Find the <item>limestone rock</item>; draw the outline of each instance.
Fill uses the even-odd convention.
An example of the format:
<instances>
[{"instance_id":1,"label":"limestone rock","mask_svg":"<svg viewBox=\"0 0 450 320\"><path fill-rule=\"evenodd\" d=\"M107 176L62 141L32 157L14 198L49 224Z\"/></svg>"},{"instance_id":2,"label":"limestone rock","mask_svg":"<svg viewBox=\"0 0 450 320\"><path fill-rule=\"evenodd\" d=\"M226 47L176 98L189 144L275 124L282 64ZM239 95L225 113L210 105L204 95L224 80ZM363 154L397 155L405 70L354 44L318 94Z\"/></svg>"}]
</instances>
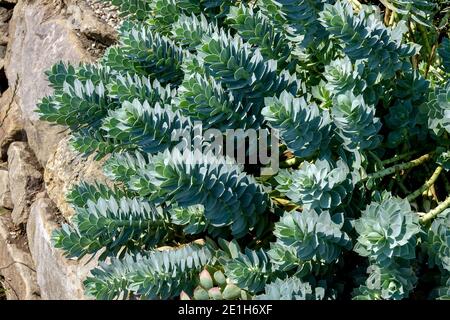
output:
<instances>
[{"instance_id":1,"label":"limestone rock","mask_svg":"<svg viewBox=\"0 0 450 320\"><path fill-rule=\"evenodd\" d=\"M12 15L12 10L6 9L8 8L2 7L0 5L0 23L6 23L11 19Z\"/></svg>"},{"instance_id":2,"label":"limestone rock","mask_svg":"<svg viewBox=\"0 0 450 320\"><path fill-rule=\"evenodd\" d=\"M12 14L12 10L8 10L7 8L1 7L0 8L0 45L6 45L8 41L8 30L9 28L8 23L11 18Z\"/></svg>"},{"instance_id":3,"label":"limestone rock","mask_svg":"<svg viewBox=\"0 0 450 320\"><path fill-rule=\"evenodd\" d=\"M21 1L15 6L13 16L9 23L10 38L5 63L6 74L11 87L17 87L18 104L20 105L29 144L42 166L44 166L50 154L54 151L57 144L65 134L63 128L59 126L54 126L39 120L39 115L35 112L37 103L45 96L51 94L52 90L49 86L44 72L50 69L52 65L60 61L69 61L76 64L81 61L91 61L90 57L83 47L82 43L78 38L75 31L71 28L67 19L61 16L62 1Z\"/></svg>"},{"instance_id":4,"label":"limestone rock","mask_svg":"<svg viewBox=\"0 0 450 320\"><path fill-rule=\"evenodd\" d=\"M110 182L103 173L102 166L103 161L99 162L94 160L93 156L85 157L72 149L68 142L68 138L64 138L58 145L56 152L49 159L45 168L44 175L44 183L49 197L55 204L67 221L74 214L73 210L66 200L66 195L72 186L77 184L82 181L90 183L96 183L110 184Z\"/></svg>"},{"instance_id":5,"label":"limestone rock","mask_svg":"<svg viewBox=\"0 0 450 320\"><path fill-rule=\"evenodd\" d=\"M37 279L41 292L42 299L57 300L75 300L86 299L84 293L83 282L91 270L96 266L98 261L94 258L89 262L90 257L85 257L79 261L69 260L64 257L62 251L54 248L51 241L51 234L58 226L55 220L55 210L52 206L51 200L47 198L40 198L32 205L30 215L27 226L27 234L31 253L36 265Z\"/></svg>"},{"instance_id":6,"label":"limestone rock","mask_svg":"<svg viewBox=\"0 0 450 320\"><path fill-rule=\"evenodd\" d=\"M12 209L13 207L10 190L9 185L9 175L7 170L0 169L0 207L8 209Z\"/></svg>"},{"instance_id":7,"label":"limestone rock","mask_svg":"<svg viewBox=\"0 0 450 320\"><path fill-rule=\"evenodd\" d=\"M105 45L111 45L118 41L118 35L117 31L106 23L101 21L96 15L94 11L87 5L86 1L74 1L72 0L72 4L67 7L67 12L70 16L69 20L75 30L78 30L89 39L97 41Z\"/></svg>"},{"instance_id":8,"label":"limestone rock","mask_svg":"<svg viewBox=\"0 0 450 320\"><path fill-rule=\"evenodd\" d=\"M8 43L9 39L9 37L8 24L0 22L0 45L5 45Z\"/></svg>"},{"instance_id":9,"label":"limestone rock","mask_svg":"<svg viewBox=\"0 0 450 320\"><path fill-rule=\"evenodd\" d=\"M23 224L27 221L29 210L29 205L36 194L41 189L42 183L42 175L39 170L39 166L33 155L28 148L26 143L22 142L15 142L10 145L8 152L9 180L12 202L14 206L14 209L12 213L12 220L17 225Z\"/></svg>"},{"instance_id":10,"label":"limestone rock","mask_svg":"<svg viewBox=\"0 0 450 320\"><path fill-rule=\"evenodd\" d=\"M2 69L4 65L4 61L3 60L6 54L6 46L4 45L0 45L0 61L1 61L0 65L0 69Z\"/></svg>"},{"instance_id":11,"label":"limestone rock","mask_svg":"<svg viewBox=\"0 0 450 320\"><path fill-rule=\"evenodd\" d=\"M16 102L14 92L9 88L0 98L0 158L5 160L8 148L11 143L15 141L21 141L25 140L26 136L24 132L22 117L20 108Z\"/></svg>"},{"instance_id":12,"label":"limestone rock","mask_svg":"<svg viewBox=\"0 0 450 320\"><path fill-rule=\"evenodd\" d=\"M37 284L35 267L26 243L26 239L23 239L23 236L16 238L11 237L11 232L10 228L12 225L11 217L9 212L2 212L0 216L0 273L4 278L3 283L6 289L7 300L35 300L40 298L39 288Z\"/></svg>"}]
</instances>

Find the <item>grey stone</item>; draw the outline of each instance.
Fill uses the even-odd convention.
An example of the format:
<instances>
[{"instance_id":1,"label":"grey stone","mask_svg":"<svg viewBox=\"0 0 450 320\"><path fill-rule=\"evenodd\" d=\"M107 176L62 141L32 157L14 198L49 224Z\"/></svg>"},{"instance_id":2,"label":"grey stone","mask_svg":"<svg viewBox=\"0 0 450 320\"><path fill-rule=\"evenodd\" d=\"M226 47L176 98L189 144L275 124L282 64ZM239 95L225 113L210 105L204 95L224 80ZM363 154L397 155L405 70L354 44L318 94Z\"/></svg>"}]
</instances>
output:
<instances>
[{"instance_id":1,"label":"grey stone","mask_svg":"<svg viewBox=\"0 0 450 320\"><path fill-rule=\"evenodd\" d=\"M51 66L60 61L69 61L76 64L81 61L93 61L84 49L81 41L64 17L60 13L62 6L62 1L21 1L15 6L13 16L9 22L10 40L5 60L5 69L10 85L17 93L17 101L21 109L29 144L42 166L47 162L48 158L54 151L58 142L66 135L63 127L50 125L49 123L39 120L39 115L35 112L37 103L45 96L51 94L52 90L49 86L45 73Z\"/></svg>"},{"instance_id":2,"label":"grey stone","mask_svg":"<svg viewBox=\"0 0 450 320\"><path fill-rule=\"evenodd\" d=\"M11 143L15 141L20 141L25 140L26 136L24 132L24 128L22 119L21 110L16 101L15 96L15 92L9 88L0 98L0 158L6 160L7 151Z\"/></svg>"},{"instance_id":3,"label":"grey stone","mask_svg":"<svg viewBox=\"0 0 450 320\"><path fill-rule=\"evenodd\" d=\"M94 160L93 156L85 157L72 149L68 143L68 138L65 138L59 143L55 153L49 159L45 168L44 177L45 186L49 197L55 204L65 219L69 220L74 213L72 207L66 202L66 195L72 186L78 184L81 180L90 183L98 182L96 183L111 184L104 174L102 168L102 164L106 158L100 162Z\"/></svg>"},{"instance_id":4,"label":"grey stone","mask_svg":"<svg viewBox=\"0 0 450 320\"><path fill-rule=\"evenodd\" d=\"M9 40L9 27L8 23L6 23L0 22L0 45L7 45Z\"/></svg>"},{"instance_id":5,"label":"grey stone","mask_svg":"<svg viewBox=\"0 0 450 320\"><path fill-rule=\"evenodd\" d=\"M4 45L0 45L0 60L3 60L6 54L6 46ZM4 67L3 66L4 62L3 61L1 65L0 63L0 69Z\"/></svg>"},{"instance_id":6,"label":"grey stone","mask_svg":"<svg viewBox=\"0 0 450 320\"><path fill-rule=\"evenodd\" d=\"M39 288L37 284L35 268L34 264L27 246L26 237L24 240L23 235L16 237L14 236L15 232L11 231L12 223L10 213L4 211L0 213L0 274L4 277L3 284L6 290L6 296L8 300L33 300L40 299L40 295Z\"/></svg>"},{"instance_id":7,"label":"grey stone","mask_svg":"<svg viewBox=\"0 0 450 320\"><path fill-rule=\"evenodd\" d=\"M9 185L9 175L7 170L0 169L0 207L8 209L12 209L13 207L10 190Z\"/></svg>"},{"instance_id":8,"label":"grey stone","mask_svg":"<svg viewBox=\"0 0 450 320\"><path fill-rule=\"evenodd\" d=\"M32 205L30 215L27 226L27 234L31 253L36 266L37 277L37 281L39 285L42 299L55 300L74 300L87 299L84 293L83 282L89 273L97 264L98 260L94 258L89 262L90 257L85 257L78 261L66 259L62 251L54 248L52 244L51 237L52 233L58 226L55 220L55 210L50 199L46 198L40 198Z\"/></svg>"},{"instance_id":9,"label":"grey stone","mask_svg":"<svg viewBox=\"0 0 450 320\"><path fill-rule=\"evenodd\" d=\"M36 110L36 106L42 98L51 94L52 90L49 86L45 72L59 61L69 62L75 65L81 62L93 62L102 50L92 49L92 42L102 42L103 46L112 44L117 38L117 32L106 24L98 20L84 1L78 0L50 0L46 1L19 1L14 8L13 16L9 22L9 31L10 39L5 59L5 70L10 86L17 91L17 102L21 109L24 126L30 147L43 167L61 139L67 135L67 129L61 126L56 126L40 120Z\"/></svg>"},{"instance_id":10,"label":"grey stone","mask_svg":"<svg viewBox=\"0 0 450 320\"><path fill-rule=\"evenodd\" d=\"M12 219L15 224L18 225L26 223L28 217L29 209L32 200L42 187L43 178L41 173L39 170L39 165L33 155L28 148L26 143L22 142L13 142L8 149L9 184L11 193L12 202L14 206L12 214Z\"/></svg>"}]
</instances>

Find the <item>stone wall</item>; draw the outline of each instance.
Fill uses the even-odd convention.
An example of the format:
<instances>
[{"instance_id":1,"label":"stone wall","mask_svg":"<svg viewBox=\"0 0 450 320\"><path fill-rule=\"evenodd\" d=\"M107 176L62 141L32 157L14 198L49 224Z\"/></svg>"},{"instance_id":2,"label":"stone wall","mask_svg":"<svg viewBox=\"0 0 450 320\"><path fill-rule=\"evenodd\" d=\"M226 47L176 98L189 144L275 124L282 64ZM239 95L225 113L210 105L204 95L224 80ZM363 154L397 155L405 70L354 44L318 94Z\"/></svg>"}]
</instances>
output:
<instances>
[{"instance_id":1,"label":"stone wall","mask_svg":"<svg viewBox=\"0 0 450 320\"><path fill-rule=\"evenodd\" d=\"M68 144L67 129L40 121L35 111L37 103L45 96L51 94L44 72L57 62L62 61L76 64L80 62L94 62L102 53L105 48L116 41L117 34L110 21L104 21L98 16L99 12L91 8L92 1L78 0L0 0L0 281L6 290L7 299L85 299L82 283L88 272L96 263L96 259L77 261L66 259L60 251L53 248L51 241L52 232L63 221L70 221L72 210L65 200L65 194L71 186L81 180L106 181L102 173L100 164L71 150Z\"/></svg>"}]
</instances>

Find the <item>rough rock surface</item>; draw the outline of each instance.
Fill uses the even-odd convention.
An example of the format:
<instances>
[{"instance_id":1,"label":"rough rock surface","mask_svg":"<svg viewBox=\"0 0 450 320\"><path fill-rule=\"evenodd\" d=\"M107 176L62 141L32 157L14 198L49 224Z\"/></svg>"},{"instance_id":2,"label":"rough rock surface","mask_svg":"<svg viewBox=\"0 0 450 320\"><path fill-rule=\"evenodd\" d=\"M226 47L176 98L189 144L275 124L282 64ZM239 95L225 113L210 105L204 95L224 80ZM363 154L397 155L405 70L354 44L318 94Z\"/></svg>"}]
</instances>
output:
<instances>
[{"instance_id":1,"label":"rough rock surface","mask_svg":"<svg viewBox=\"0 0 450 320\"><path fill-rule=\"evenodd\" d=\"M22 141L26 139L26 135L23 129L23 123L22 119L21 110L15 99L15 93L9 88L0 98L0 159L6 159L6 155L9 145L14 141Z\"/></svg>"},{"instance_id":2,"label":"rough rock surface","mask_svg":"<svg viewBox=\"0 0 450 320\"><path fill-rule=\"evenodd\" d=\"M12 209L13 207L10 190L9 185L9 174L7 170L1 169L0 170L0 207L8 209Z\"/></svg>"},{"instance_id":3,"label":"rough rock surface","mask_svg":"<svg viewBox=\"0 0 450 320\"><path fill-rule=\"evenodd\" d=\"M0 215L0 265L1 273L4 279L3 284L6 290L6 296L8 300L33 300L40 299L39 287L37 285L35 267L27 246L25 242L11 237L10 227L12 224L10 213L2 212Z\"/></svg>"},{"instance_id":4,"label":"rough rock surface","mask_svg":"<svg viewBox=\"0 0 450 320\"><path fill-rule=\"evenodd\" d=\"M85 299L82 282L92 268L96 266L97 260L93 259L87 264L89 257L79 261L65 259L62 251L54 248L51 241L51 234L63 217L67 219L73 214L65 199L66 192L73 184L83 180L90 182L107 182L101 171L101 165L72 151L67 144L68 129L52 125L40 120L35 108L42 98L52 93L45 74L56 62L63 61L76 65L80 62L93 62L102 55L106 48L117 41L116 24L108 25L115 17L111 10L104 12L105 6L100 6L94 11L86 0L0 0L0 214L7 218L0 217L0 263L0 279L4 279L3 287L7 288L7 299L39 299L39 291L43 299ZM26 278L25 270L36 271L33 278ZM12 260L13 264L3 269L3 262ZM45 186L49 192L41 192ZM12 209L11 213L3 207Z\"/></svg>"},{"instance_id":5,"label":"rough rock surface","mask_svg":"<svg viewBox=\"0 0 450 320\"><path fill-rule=\"evenodd\" d=\"M122 21L119 14L117 7L107 2L100 0L86 0L89 6L93 9L95 14L104 21L108 22L108 25L116 29L119 28Z\"/></svg>"},{"instance_id":6,"label":"rough rock surface","mask_svg":"<svg viewBox=\"0 0 450 320\"><path fill-rule=\"evenodd\" d=\"M42 180L42 175L39 169L38 164L33 155L28 148L26 143L22 142L15 142L10 145L8 152L9 182L12 201L14 208L12 214L12 219L15 224L18 225L26 223L28 217L29 207L33 198L41 188Z\"/></svg>"},{"instance_id":7,"label":"rough rock surface","mask_svg":"<svg viewBox=\"0 0 450 320\"><path fill-rule=\"evenodd\" d=\"M42 299L56 300L81 299L86 299L82 283L90 271L98 264L95 258L89 261L90 257L86 257L78 261L69 260L64 257L62 251L54 248L51 242L51 235L54 229L58 227L55 219L55 210L52 206L51 200L47 198L40 198L32 205L31 212L27 226L27 234L31 253L36 266L37 279L41 292Z\"/></svg>"},{"instance_id":8,"label":"rough rock surface","mask_svg":"<svg viewBox=\"0 0 450 320\"><path fill-rule=\"evenodd\" d=\"M5 8L0 8L0 45L4 45L7 44L9 39L8 22L10 20L12 13L12 11Z\"/></svg>"},{"instance_id":9,"label":"rough rock surface","mask_svg":"<svg viewBox=\"0 0 450 320\"><path fill-rule=\"evenodd\" d=\"M4 64L4 61L3 60L6 54L6 46L4 45L0 45L0 69L2 69Z\"/></svg>"},{"instance_id":10,"label":"rough rock surface","mask_svg":"<svg viewBox=\"0 0 450 320\"><path fill-rule=\"evenodd\" d=\"M68 138L64 138L58 145L56 152L50 158L47 163L44 173L44 178L46 190L50 199L54 202L61 213L68 221L73 214L73 210L66 201L66 194L72 186L82 181L90 183L110 183L103 173L101 163L94 160L92 155L87 158L72 149L68 143Z\"/></svg>"},{"instance_id":11,"label":"rough rock surface","mask_svg":"<svg viewBox=\"0 0 450 320\"><path fill-rule=\"evenodd\" d=\"M116 35L109 29L100 23L83 10L87 5L78 5L79 1L45 0L47 1L19 1L14 10L13 16L9 23L10 40L5 59L5 69L12 91L17 85L17 98L21 109L29 144L43 167L58 143L67 133L65 129L59 126L54 126L40 120L36 111L36 104L45 96L51 94L52 90L49 86L44 72L51 68L51 66L60 61L70 62L76 64L82 61L92 62L94 58L86 49L94 42L89 40L87 34L91 37L98 37L104 41L112 42Z\"/></svg>"}]
</instances>

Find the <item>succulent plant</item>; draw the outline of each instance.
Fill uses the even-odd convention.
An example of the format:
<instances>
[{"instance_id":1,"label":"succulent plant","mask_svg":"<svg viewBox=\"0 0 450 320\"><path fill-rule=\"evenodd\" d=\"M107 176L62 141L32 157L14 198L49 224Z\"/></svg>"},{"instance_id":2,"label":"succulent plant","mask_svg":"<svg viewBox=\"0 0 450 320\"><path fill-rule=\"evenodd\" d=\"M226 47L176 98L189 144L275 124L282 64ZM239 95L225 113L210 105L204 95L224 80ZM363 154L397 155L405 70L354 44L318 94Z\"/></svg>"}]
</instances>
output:
<instances>
[{"instance_id":1,"label":"succulent plant","mask_svg":"<svg viewBox=\"0 0 450 320\"><path fill-rule=\"evenodd\" d=\"M277 189L293 201L297 203L302 204L304 209L324 209L335 208L342 204L346 196L352 189L352 183L350 171L347 165L344 161L340 160L334 164L330 161L326 159L320 159L312 163L306 161L301 164L299 170L292 171L284 170L280 171L276 179L279 185Z\"/></svg>"},{"instance_id":2,"label":"succulent plant","mask_svg":"<svg viewBox=\"0 0 450 320\"><path fill-rule=\"evenodd\" d=\"M274 233L277 239L278 244L295 249L296 257L303 261L311 260L322 261L326 263L331 263L338 258L343 248L351 249L351 241L347 234L341 230L343 225L342 215L337 214L332 217L329 212L325 211L318 213L313 210L304 209L302 213L296 212L290 213L286 212L277 224L276 222Z\"/></svg>"},{"instance_id":3,"label":"succulent plant","mask_svg":"<svg viewBox=\"0 0 450 320\"><path fill-rule=\"evenodd\" d=\"M231 280L225 277L224 273L219 269L208 267L199 274L199 284L194 290L192 296L190 296L183 291L180 296L181 301L182 300L247 300L252 297L244 290L233 284Z\"/></svg>"},{"instance_id":4,"label":"succulent plant","mask_svg":"<svg viewBox=\"0 0 450 320\"><path fill-rule=\"evenodd\" d=\"M283 280L279 279L267 285L265 293L255 297L256 300L322 300L323 296L320 294L321 288L312 288L310 284L306 282L302 282L299 278L291 277Z\"/></svg>"},{"instance_id":5,"label":"succulent plant","mask_svg":"<svg viewBox=\"0 0 450 320\"><path fill-rule=\"evenodd\" d=\"M400 300L408 297L414 288L417 282L417 277L413 269L407 265L405 266L392 264L386 267L382 267L375 265L370 266L368 269L369 276L366 281L365 285L358 288L354 291L354 300Z\"/></svg>"},{"instance_id":6,"label":"succulent plant","mask_svg":"<svg viewBox=\"0 0 450 320\"><path fill-rule=\"evenodd\" d=\"M366 104L362 95L355 96L351 91L348 91L344 94L340 94L335 97L331 111L331 115L333 122L336 127L336 132L343 143L345 148L350 151L355 150L373 149L379 145L381 141L381 136L377 134L381 128L381 123L379 119L375 117L375 108Z\"/></svg>"},{"instance_id":7,"label":"succulent plant","mask_svg":"<svg viewBox=\"0 0 450 320\"><path fill-rule=\"evenodd\" d=\"M440 268L445 272L450 272L450 210L446 210L435 220L432 222L431 226L428 231L427 237L427 241L424 242L424 246L429 258L428 260L431 267L436 266Z\"/></svg>"},{"instance_id":8,"label":"succulent plant","mask_svg":"<svg viewBox=\"0 0 450 320\"><path fill-rule=\"evenodd\" d=\"M81 183L67 194L76 214L53 233L53 245L72 259L97 254L100 262L84 282L87 294L99 299L261 299L349 299L367 299L448 298L450 272L448 171L450 167L450 47L446 1L407 0L357 1L329 0L267 0L249 1L227 0L107 0L118 7L124 18L117 43L107 48L104 56L95 63L84 63L76 66L59 62L46 72L53 94L43 98L36 109L42 120L69 127L73 147L84 156L92 155L95 160L108 158L102 163L109 185ZM268 134L256 143L245 143L246 158L255 149L272 156L270 164L262 157L258 163L243 163L234 153L245 144L215 148L220 139L255 133L249 129Z\"/></svg>"},{"instance_id":9,"label":"succulent plant","mask_svg":"<svg viewBox=\"0 0 450 320\"><path fill-rule=\"evenodd\" d=\"M357 243L353 249L358 253L383 267L393 263L395 258L399 258L407 260L414 259L417 236L421 232L418 215L413 212L409 203L406 199L401 199L396 197L384 198L381 202L373 202L367 206L365 210L361 213L361 217L355 223L355 228L358 234Z\"/></svg>"},{"instance_id":10,"label":"succulent plant","mask_svg":"<svg viewBox=\"0 0 450 320\"><path fill-rule=\"evenodd\" d=\"M433 290L430 295L431 300L432 299L441 300L450 300L450 275L449 273L445 273L442 277L441 285Z\"/></svg>"},{"instance_id":11,"label":"succulent plant","mask_svg":"<svg viewBox=\"0 0 450 320\"><path fill-rule=\"evenodd\" d=\"M321 113L318 107L315 103L307 104L304 98L296 98L290 93L283 91L279 98L266 98L265 103L266 107L262 110L262 114L272 127L278 130L282 139L293 152L296 156L304 158L310 157L316 153L329 142L330 129L330 121L327 110Z\"/></svg>"},{"instance_id":12,"label":"succulent plant","mask_svg":"<svg viewBox=\"0 0 450 320\"><path fill-rule=\"evenodd\" d=\"M423 114L425 114L428 120L428 126L436 135L441 136L445 132L450 133L450 121L448 120L450 115L450 79L442 87L438 86L433 90L431 90L429 94L427 103L421 106L421 110Z\"/></svg>"}]
</instances>

